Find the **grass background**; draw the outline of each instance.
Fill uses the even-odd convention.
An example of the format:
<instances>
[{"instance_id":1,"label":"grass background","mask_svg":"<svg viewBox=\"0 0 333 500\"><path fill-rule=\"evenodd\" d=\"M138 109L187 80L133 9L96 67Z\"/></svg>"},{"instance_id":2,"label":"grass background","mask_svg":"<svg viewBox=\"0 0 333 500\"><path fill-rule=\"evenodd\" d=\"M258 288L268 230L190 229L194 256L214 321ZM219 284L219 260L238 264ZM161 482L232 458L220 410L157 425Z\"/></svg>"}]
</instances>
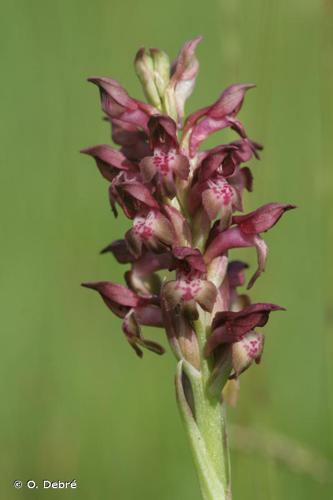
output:
<instances>
[{"instance_id":1,"label":"grass background","mask_svg":"<svg viewBox=\"0 0 333 500\"><path fill-rule=\"evenodd\" d=\"M250 135L266 145L262 161L255 165L255 194L247 199L247 209L271 201L296 203L300 210L290 213L266 238L271 248L267 272L258 282L252 296L257 300L276 302L288 308L288 312L274 315L267 329L266 350L262 365L247 372L242 379L239 407L229 411L230 421L250 429L281 434L332 460L332 357L333 353L332 262L332 102L333 66L332 1L284 0L277 2L261 0L218 0L204 3L191 1L116 0L3 0L1 12L1 150L1 267L0 442L0 499L77 498L81 500L199 499L198 487L187 444L174 400L173 381L175 363L170 353L162 358L147 353L142 361L136 358L123 340L119 323L93 294L79 287L80 281L106 279L121 280L121 268L108 256L98 257L98 250L122 234L128 222L112 219L107 198L107 187L90 159L79 155L78 149L110 140L108 127L102 122L97 90L84 81L90 75L110 75L122 82L133 96L142 96L131 65L136 51L141 45L162 47L174 57L185 40L202 33L205 39L198 50L202 69L188 109L212 103L223 88L233 82L257 82L257 89L248 94L241 116ZM332 498L332 484L322 483L256 450L237 449L232 452L234 498L245 500L308 500ZM13 479L77 479L77 491L13 490ZM254 261L251 252L244 254Z\"/></svg>"}]
</instances>

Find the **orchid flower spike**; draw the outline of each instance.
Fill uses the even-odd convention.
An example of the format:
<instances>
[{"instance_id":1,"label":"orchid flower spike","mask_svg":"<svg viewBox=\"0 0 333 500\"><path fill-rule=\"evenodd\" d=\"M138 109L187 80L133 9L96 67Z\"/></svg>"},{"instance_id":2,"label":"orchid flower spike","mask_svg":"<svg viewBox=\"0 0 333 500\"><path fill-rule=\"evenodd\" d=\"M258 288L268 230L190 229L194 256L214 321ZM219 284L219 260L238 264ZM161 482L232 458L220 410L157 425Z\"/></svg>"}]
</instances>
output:
<instances>
[{"instance_id":1,"label":"orchid flower spike","mask_svg":"<svg viewBox=\"0 0 333 500\"><path fill-rule=\"evenodd\" d=\"M147 340L142 331L146 325L164 329L171 348L179 363L176 380L177 398L196 456L206 457L197 461L204 498L230 498L228 477L224 446L220 411L212 413L209 405L220 405L222 392L229 380L237 379L252 365L262 359L265 336L263 331L271 312L284 310L279 306L266 302L252 304L249 296L239 290L247 281L245 274L249 266L241 261L228 261L233 249L254 248L257 255L257 268L246 286L250 289L265 270L268 248L261 234L273 228L285 213L297 207L288 203L268 203L249 213L242 213L244 191L253 192L252 162L250 169L248 162L258 160L262 146L248 136L244 126L238 117L252 83L232 84L213 102L185 117L185 103L193 92L199 68L196 52L203 37L199 36L184 44L172 65L165 52L155 48L140 48L135 57L135 68L148 103L130 96L117 80L106 77L92 77L87 79L99 88L102 113L111 127L113 145L104 144L82 149L83 153L93 158L102 177L107 181L110 205L116 217L120 208L129 221L130 227L123 237L106 246L101 253L110 254L121 264L125 265L124 285L107 281L83 283L85 287L98 292L108 309L121 320L123 334L135 353L141 358L145 349L159 355L165 352L159 340ZM204 150L205 139L227 127L236 134L232 142ZM211 439L211 429L216 429L216 439ZM209 468L209 481L202 480Z\"/></svg>"}]
</instances>

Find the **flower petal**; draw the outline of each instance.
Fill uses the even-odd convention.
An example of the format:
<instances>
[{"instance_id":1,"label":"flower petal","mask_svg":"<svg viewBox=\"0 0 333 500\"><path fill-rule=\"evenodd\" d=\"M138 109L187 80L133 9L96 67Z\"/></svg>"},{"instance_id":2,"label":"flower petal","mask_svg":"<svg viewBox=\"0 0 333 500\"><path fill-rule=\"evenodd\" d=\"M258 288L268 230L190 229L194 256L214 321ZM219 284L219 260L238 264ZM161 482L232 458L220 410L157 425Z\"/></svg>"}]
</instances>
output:
<instances>
[{"instance_id":1,"label":"flower petal","mask_svg":"<svg viewBox=\"0 0 333 500\"><path fill-rule=\"evenodd\" d=\"M205 181L212 177L216 171L220 168L226 158L228 154L227 145L223 145L218 148L215 148L209 152L206 152L207 156L202 160L199 170L199 178L201 181ZM225 174L224 169L222 174Z\"/></svg>"},{"instance_id":2,"label":"flower petal","mask_svg":"<svg viewBox=\"0 0 333 500\"><path fill-rule=\"evenodd\" d=\"M112 138L113 142L122 146L121 151L129 160L138 162L143 158L152 154L152 152L148 143L148 135L143 131L141 127L114 118L109 120L112 127Z\"/></svg>"},{"instance_id":3,"label":"flower petal","mask_svg":"<svg viewBox=\"0 0 333 500\"><path fill-rule=\"evenodd\" d=\"M164 284L163 289L163 298L165 306L166 311L172 311L180 302L182 298L182 290L179 288L178 283L176 280L171 280Z\"/></svg>"},{"instance_id":4,"label":"flower petal","mask_svg":"<svg viewBox=\"0 0 333 500\"><path fill-rule=\"evenodd\" d=\"M229 285L231 288L235 288L239 286L243 286L245 282L245 279L244 270L249 268L249 265L247 263L237 260L233 261L231 261L228 266L227 273L228 273Z\"/></svg>"},{"instance_id":5,"label":"flower petal","mask_svg":"<svg viewBox=\"0 0 333 500\"><path fill-rule=\"evenodd\" d=\"M273 227L278 221L286 211L296 208L296 206L291 204L269 203L248 214L244 215L234 216L232 221L239 226L243 233L248 234L258 234L266 231Z\"/></svg>"},{"instance_id":6,"label":"flower petal","mask_svg":"<svg viewBox=\"0 0 333 500\"><path fill-rule=\"evenodd\" d=\"M95 159L97 166L101 173L107 180L112 181L115 174L115 170L129 170L130 168L135 169L135 165L130 162L120 151L116 150L110 146L106 145L100 145L92 147L83 149L82 148L81 153L91 156Z\"/></svg>"},{"instance_id":7,"label":"flower petal","mask_svg":"<svg viewBox=\"0 0 333 500\"><path fill-rule=\"evenodd\" d=\"M126 109L136 110L138 107L134 100L130 97L124 88L115 80L108 77L89 77L88 81L98 86L100 90L102 98L107 97L109 98L109 102L104 104L109 104L109 108L106 110L103 109L107 114L114 115Z\"/></svg>"},{"instance_id":8,"label":"flower petal","mask_svg":"<svg viewBox=\"0 0 333 500\"><path fill-rule=\"evenodd\" d=\"M129 250L126 240L122 239L118 239L120 240L116 240L101 250L101 254L109 253L109 252L113 254L113 255L119 263L129 263L134 261L135 259L134 257Z\"/></svg>"},{"instance_id":9,"label":"flower petal","mask_svg":"<svg viewBox=\"0 0 333 500\"><path fill-rule=\"evenodd\" d=\"M159 207L158 203L152 195L149 189L143 184L139 182L124 182L121 184L121 188L137 200L141 202L148 207L158 209Z\"/></svg>"},{"instance_id":10,"label":"flower petal","mask_svg":"<svg viewBox=\"0 0 333 500\"><path fill-rule=\"evenodd\" d=\"M134 272L141 276L145 276L146 275L162 269L171 269L173 262L173 257L170 252L161 253L157 254L151 251L147 251L133 264L132 268Z\"/></svg>"},{"instance_id":11,"label":"flower petal","mask_svg":"<svg viewBox=\"0 0 333 500\"><path fill-rule=\"evenodd\" d=\"M151 181L154 177L157 171L157 170L153 156L150 156L146 157L141 160L139 165L142 178L145 183L151 182Z\"/></svg>"},{"instance_id":12,"label":"flower petal","mask_svg":"<svg viewBox=\"0 0 333 500\"><path fill-rule=\"evenodd\" d=\"M149 105L138 101L130 97L123 87L116 81L107 77L92 77L87 79L98 86L100 91L102 110L111 118L118 118L125 122L134 124L146 129L148 121L150 116L159 112L156 109Z\"/></svg>"},{"instance_id":13,"label":"flower petal","mask_svg":"<svg viewBox=\"0 0 333 500\"><path fill-rule=\"evenodd\" d=\"M153 296L159 294L161 286L161 279L158 274L154 273L147 275L138 274L133 268L125 272L124 275L127 286L136 293L142 298L146 298L154 301Z\"/></svg>"},{"instance_id":14,"label":"flower petal","mask_svg":"<svg viewBox=\"0 0 333 500\"><path fill-rule=\"evenodd\" d=\"M133 292L126 287L122 285L104 281L102 282L89 282L81 284L83 287L92 289L98 291L102 297L108 300L127 307L134 307L138 306L140 302L140 298Z\"/></svg>"},{"instance_id":15,"label":"flower petal","mask_svg":"<svg viewBox=\"0 0 333 500\"><path fill-rule=\"evenodd\" d=\"M158 327L163 327L164 325L163 321L161 308L159 306L151 304L146 305L141 307L137 307L135 310L135 316L139 324L144 325Z\"/></svg>"},{"instance_id":16,"label":"flower petal","mask_svg":"<svg viewBox=\"0 0 333 500\"><path fill-rule=\"evenodd\" d=\"M172 162L172 168L176 175L178 175L181 179L186 180L188 179L189 174L190 170L190 166L189 161L187 157L179 154L180 155L175 155L175 156Z\"/></svg>"},{"instance_id":17,"label":"flower petal","mask_svg":"<svg viewBox=\"0 0 333 500\"><path fill-rule=\"evenodd\" d=\"M209 114L210 117L218 119L225 116L230 115L234 115L238 113L242 105L245 95L246 91L257 86L254 84L235 84L226 88L223 92L220 97L216 102L211 108Z\"/></svg>"},{"instance_id":18,"label":"flower petal","mask_svg":"<svg viewBox=\"0 0 333 500\"><path fill-rule=\"evenodd\" d=\"M210 262L214 258L223 254L230 249L234 248L238 248L249 247L254 245L254 240L253 236L246 235L241 232L239 228L232 227L225 231L219 232L215 237L209 244L204 256L206 262Z\"/></svg>"},{"instance_id":19,"label":"flower petal","mask_svg":"<svg viewBox=\"0 0 333 500\"><path fill-rule=\"evenodd\" d=\"M137 232L136 232L133 228L126 232L125 237L126 243L130 251L130 253L134 255L136 260L137 259L142 255L143 240Z\"/></svg>"},{"instance_id":20,"label":"flower petal","mask_svg":"<svg viewBox=\"0 0 333 500\"><path fill-rule=\"evenodd\" d=\"M253 176L251 171L249 167L244 167L240 169L240 173L243 178L243 184L247 191L252 192L253 190Z\"/></svg>"},{"instance_id":21,"label":"flower petal","mask_svg":"<svg viewBox=\"0 0 333 500\"><path fill-rule=\"evenodd\" d=\"M82 286L98 291L107 307L117 316L123 319L125 316L132 307L136 307L142 300L135 294L127 288L121 285L115 284L108 282L96 282L92 283L83 283Z\"/></svg>"},{"instance_id":22,"label":"flower petal","mask_svg":"<svg viewBox=\"0 0 333 500\"><path fill-rule=\"evenodd\" d=\"M215 257L209 264L208 267L207 279L213 283L218 289L222 285L227 271L228 260L227 256Z\"/></svg>"},{"instance_id":23,"label":"flower petal","mask_svg":"<svg viewBox=\"0 0 333 500\"><path fill-rule=\"evenodd\" d=\"M154 234L159 240L168 245L172 244L175 239L175 234L172 226L168 219L158 211L150 211L147 217L148 218L150 214L154 214L154 218L152 215L152 225Z\"/></svg>"}]
</instances>

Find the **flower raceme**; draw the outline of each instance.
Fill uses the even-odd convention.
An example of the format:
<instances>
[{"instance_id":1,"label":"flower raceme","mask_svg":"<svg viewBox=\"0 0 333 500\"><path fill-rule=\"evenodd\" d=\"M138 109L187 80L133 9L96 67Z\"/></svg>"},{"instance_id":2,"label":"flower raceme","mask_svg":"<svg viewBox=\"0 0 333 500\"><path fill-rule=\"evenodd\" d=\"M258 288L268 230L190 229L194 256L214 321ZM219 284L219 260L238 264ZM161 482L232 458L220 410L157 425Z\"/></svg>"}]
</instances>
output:
<instances>
[{"instance_id":1,"label":"flower raceme","mask_svg":"<svg viewBox=\"0 0 333 500\"><path fill-rule=\"evenodd\" d=\"M126 286L109 282L87 283L83 285L98 292L109 309L123 321L122 328L126 338L139 357L145 348L162 355L164 350L159 344L143 337L140 329L146 325L164 328L173 351L179 360L184 360L200 371L201 361L206 358L211 360L211 384L221 390L228 378L236 378L254 362L260 362L264 343L264 334L256 330L267 323L270 313L284 308L268 303L252 304L248 295L238 293L238 288L244 284L247 265L240 261L228 261L231 249L255 247L259 264L247 287L252 287L265 268L268 248L261 235L272 228L286 212L296 206L282 203L269 203L250 213L243 214L243 192L253 190L252 172L245 163L259 156L262 146L248 137L244 127L238 118L247 91L253 88L254 84L238 84L229 86L216 101L184 118L185 103L193 90L199 66L195 51L202 37L197 37L184 45L173 65L164 52L156 49L140 49L135 59L135 67L149 104L130 97L117 81L106 77L93 77L88 80L99 87L102 112L111 126L113 142L118 146L98 145L81 151L93 157L101 174L109 183L109 200L115 216L121 208L132 225L123 238L108 245L101 253L111 253L118 262L130 266L125 273ZM228 127L238 136L233 142L205 150L201 146L209 136ZM204 344L198 339L197 324L205 319L206 333Z\"/></svg>"}]
</instances>

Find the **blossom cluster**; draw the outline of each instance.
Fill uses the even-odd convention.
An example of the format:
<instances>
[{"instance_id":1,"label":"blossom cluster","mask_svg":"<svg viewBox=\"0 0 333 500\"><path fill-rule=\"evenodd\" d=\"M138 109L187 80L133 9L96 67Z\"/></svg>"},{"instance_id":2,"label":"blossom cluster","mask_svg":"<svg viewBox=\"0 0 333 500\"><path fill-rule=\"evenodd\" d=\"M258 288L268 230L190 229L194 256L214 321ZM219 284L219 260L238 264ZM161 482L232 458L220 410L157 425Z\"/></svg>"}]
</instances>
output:
<instances>
[{"instance_id":1,"label":"blossom cluster","mask_svg":"<svg viewBox=\"0 0 333 500\"><path fill-rule=\"evenodd\" d=\"M221 378L236 378L254 362L260 362L265 336L256 329L265 325L271 312L284 309L271 303L251 303L249 296L237 291L245 282L246 262L229 261L229 250L253 246L257 255L257 267L246 288L251 288L265 268L268 247L260 235L273 227L284 213L295 207L289 204L269 203L250 213L243 214L243 193L253 189L252 171L245 164L253 158L258 159L262 146L248 137L243 125L237 117L246 93L254 84L238 84L229 86L215 102L184 118L184 106L193 89L199 67L195 52L201 36L185 43L172 66L165 52L155 49L140 49L135 60L135 66L149 104L133 99L116 80L106 77L93 77L88 80L99 87L102 110L112 129L112 140L119 148L104 144L88 148L81 152L93 157L101 174L109 182L109 199L115 217L120 207L132 225L123 237L107 246L101 253L110 252L118 262L128 266L124 275L126 286L106 281L85 283L84 286L99 292L107 307L122 320L122 329L128 342L140 357L144 348L161 355L165 351L159 343L145 338L141 327L146 325L164 328L177 359L184 359L199 370L202 357L212 359L212 385ZM227 128L235 132L236 141L205 150L202 145L212 134ZM207 339L202 349L198 341L196 324L205 317Z\"/></svg>"}]
</instances>

